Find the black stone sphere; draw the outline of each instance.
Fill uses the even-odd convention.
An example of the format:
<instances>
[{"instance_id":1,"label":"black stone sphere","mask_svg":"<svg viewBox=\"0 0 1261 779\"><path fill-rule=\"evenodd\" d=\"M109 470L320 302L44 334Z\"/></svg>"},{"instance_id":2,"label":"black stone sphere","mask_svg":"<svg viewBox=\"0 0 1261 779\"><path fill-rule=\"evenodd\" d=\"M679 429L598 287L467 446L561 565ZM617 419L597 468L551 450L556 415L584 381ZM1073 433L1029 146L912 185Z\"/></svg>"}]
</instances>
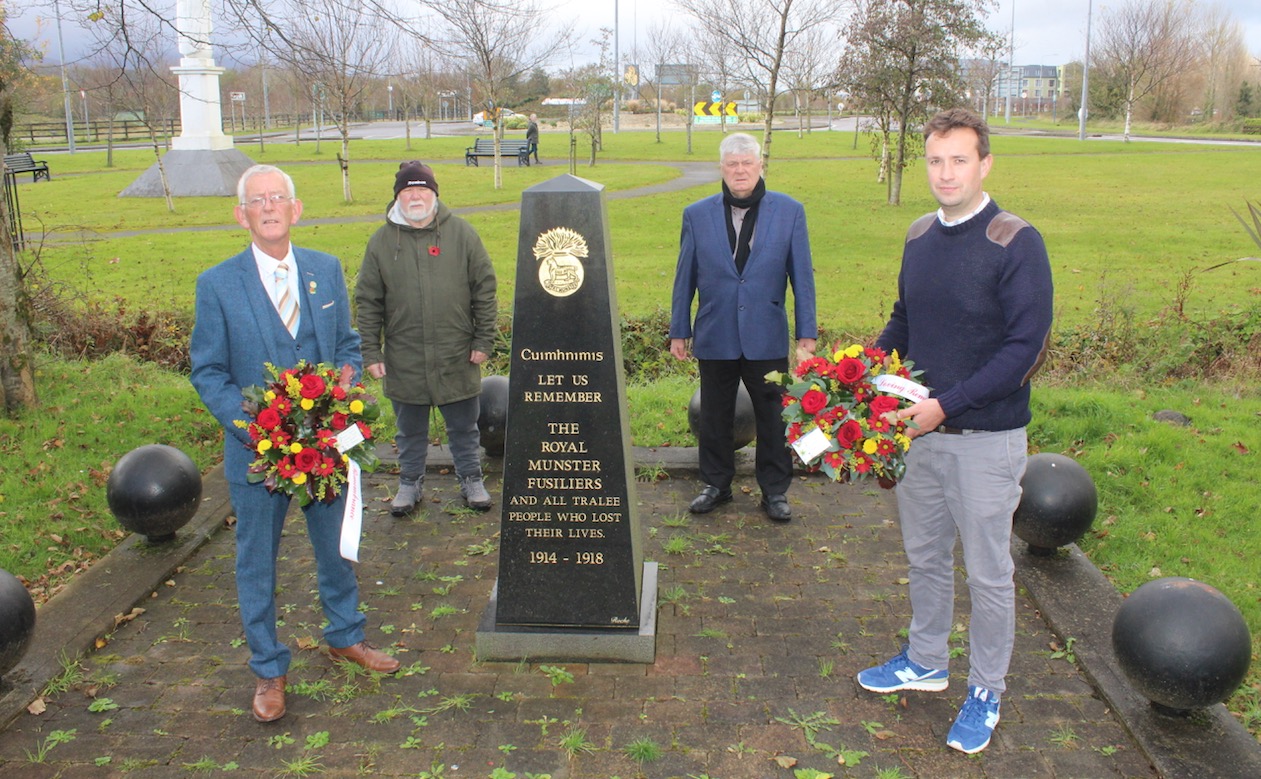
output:
<instances>
[{"instance_id":1,"label":"black stone sphere","mask_svg":"<svg viewBox=\"0 0 1261 779\"><path fill-rule=\"evenodd\" d=\"M1212 705L1226 699L1239 687L1248 672L1251 655L1251 637L1242 614L1233 603L1213 587L1190 578L1168 577L1148 582L1137 589L1125 600L1114 618L1112 638L1113 649L1122 670L1133 687L1159 709L1169 713L1180 713Z\"/></svg>"},{"instance_id":2,"label":"black stone sphere","mask_svg":"<svg viewBox=\"0 0 1261 779\"><path fill-rule=\"evenodd\" d=\"M20 662L26 651L33 635L36 621L36 611L33 599L25 587L17 578L7 571L0 569L0 676L11 670Z\"/></svg>"},{"instance_id":3,"label":"black stone sphere","mask_svg":"<svg viewBox=\"0 0 1261 779\"><path fill-rule=\"evenodd\" d=\"M154 444L136 448L119 459L108 478L107 499L110 510L125 529L145 536L152 543L170 540L196 513L200 503L202 488L201 475L192 459L175 447Z\"/></svg>"},{"instance_id":4,"label":"black stone sphere","mask_svg":"<svg viewBox=\"0 0 1261 779\"><path fill-rule=\"evenodd\" d=\"M756 439L756 422L752 402L747 390L741 382L738 386L733 427L733 443L736 450L743 448ZM688 407L688 423L693 436L699 439L699 425L701 410L701 397L699 387L690 400Z\"/></svg>"},{"instance_id":5,"label":"black stone sphere","mask_svg":"<svg viewBox=\"0 0 1261 779\"><path fill-rule=\"evenodd\" d=\"M489 455L502 456L504 452L509 393L509 380L506 376L492 375L481 378L480 410L478 421L481 445Z\"/></svg>"},{"instance_id":6,"label":"black stone sphere","mask_svg":"<svg viewBox=\"0 0 1261 779\"><path fill-rule=\"evenodd\" d=\"M1013 532L1028 544L1031 554L1050 554L1057 548L1077 541L1089 530L1097 512L1097 492L1090 474L1079 464L1067 456L1051 453L1039 453L1029 457L1025 474L1021 481L1022 498L1013 516Z\"/></svg>"}]
</instances>

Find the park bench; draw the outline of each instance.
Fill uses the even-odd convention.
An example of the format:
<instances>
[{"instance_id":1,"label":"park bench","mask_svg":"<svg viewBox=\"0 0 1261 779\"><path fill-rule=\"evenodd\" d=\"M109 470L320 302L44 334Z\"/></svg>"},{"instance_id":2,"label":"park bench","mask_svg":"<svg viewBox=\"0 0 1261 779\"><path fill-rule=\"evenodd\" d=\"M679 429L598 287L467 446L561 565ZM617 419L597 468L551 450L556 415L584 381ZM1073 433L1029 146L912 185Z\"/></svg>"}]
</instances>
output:
<instances>
[{"instance_id":1,"label":"park bench","mask_svg":"<svg viewBox=\"0 0 1261 779\"><path fill-rule=\"evenodd\" d=\"M519 166L530 166L529 151L530 147L528 142L524 140L506 140L500 140L500 156L505 157L516 157ZM478 157L494 157L494 139L483 139L479 138L475 140L474 146L467 148L465 156L466 166L479 166Z\"/></svg>"},{"instance_id":2,"label":"park bench","mask_svg":"<svg viewBox=\"0 0 1261 779\"><path fill-rule=\"evenodd\" d=\"M7 170L14 173L32 172L34 181L51 179L50 171L47 162L42 160L36 161L29 152L6 154L4 158L4 165Z\"/></svg>"}]
</instances>

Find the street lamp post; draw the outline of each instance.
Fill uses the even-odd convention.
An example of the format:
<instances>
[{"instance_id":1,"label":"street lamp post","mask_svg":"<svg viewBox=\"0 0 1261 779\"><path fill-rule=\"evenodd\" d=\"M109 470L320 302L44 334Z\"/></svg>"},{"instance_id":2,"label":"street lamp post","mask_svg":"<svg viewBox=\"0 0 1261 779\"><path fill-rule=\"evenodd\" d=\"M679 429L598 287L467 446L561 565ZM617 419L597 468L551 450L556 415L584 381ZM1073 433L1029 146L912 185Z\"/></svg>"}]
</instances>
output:
<instances>
[{"instance_id":1,"label":"street lamp post","mask_svg":"<svg viewBox=\"0 0 1261 779\"><path fill-rule=\"evenodd\" d=\"M1012 22L1010 35L1009 54L1009 67L1007 79L1008 81L1006 92L1005 117L1005 123L1010 123L1011 117L1013 84L1012 83L1012 77L1014 73L1014 31L1015 9L1015 1L1013 0L1012 7Z\"/></svg>"},{"instance_id":2,"label":"street lamp post","mask_svg":"<svg viewBox=\"0 0 1261 779\"><path fill-rule=\"evenodd\" d=\"M1088 74L1090 61L1089 57L1092 8L1092 1L1088 0L1088 15L1086 35L1086 45L1083 65L1082 90L1079 112L1079 140L1084 141L1086 137L1086 125L1088 109Z\"/></svg>"},{"instance_id":3,"label":"street lamp post","mask_svg":"<svg viewBox=\"0 0 1261 779\"><path fill-rule=\"evenodd\" d=\"M71 100L65 66L65 56L59 0L54 0L54 6L57 28L57 34L60 64L60 71L63 89L65 120L69 153L74 154L76 149Z\"/></svg>"},{"instance_id":4,"label":"street lamp post","mask_svg":"<svg viewBox=\"0 0 1261 779\"><path fill-rule=\"evenodd\" d=\"M613 99L613 132L618 134L620 122L620 109L621 73L619 47L619 7L618 0L614 0L614 38Z\"/></svg>"},{"instance_id":5,"label":"street lamp post","mask_svg":"<svg viewBox=\"0 0 1261 779\"><path fill-rule=\"evenodd\" d=\"M393 93L394 89L392 83L387 83L388 103L388 112L391 119L395 118L394 117Z\"/></svg>"},{"instance_id":6,"label":"street lamp post","mask_svg":"<svg viewBox=\"0 0 1261 779\"><path fill-rule=\"evenodd\" d=\"M1021 114L1022 118L1028 118L1027 105L1027 100L1028 94L1027 90L1022 90L1020 94L1022 100L1021 109Z\"/></svg>"},{"instance_id":7,"label":"street lamp post","mask_svg":"<svg viewBox=\"0 0 1261 779\"><path fill-rule=\"evenodd\" d=\"M91 132L88 108L88 103L85 89L81 89L80 92L82 102L84 123L85 125L85 137L89 142L91 139Z\"/></svg>"}]
</instances>

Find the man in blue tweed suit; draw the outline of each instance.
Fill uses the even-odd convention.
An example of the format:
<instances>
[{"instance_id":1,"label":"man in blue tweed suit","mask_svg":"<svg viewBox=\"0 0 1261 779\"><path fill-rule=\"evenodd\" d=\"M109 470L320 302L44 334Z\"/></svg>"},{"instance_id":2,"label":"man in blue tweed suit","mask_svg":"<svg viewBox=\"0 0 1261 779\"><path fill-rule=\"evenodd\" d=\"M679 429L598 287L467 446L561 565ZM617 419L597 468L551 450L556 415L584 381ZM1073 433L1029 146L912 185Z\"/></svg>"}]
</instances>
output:
<instances>
[{"instance_id":1,"label":"man in blue tweed suit","mask_svg":"<svg viewBox=\"0 0 1261 779\"><path fill-rule=\"evenodd\" d=\"M257 677L252 713L259 722L276 721L285 715L285 682L291 651L277 639L276 627L276 561L290 497L246 481L247 469L255 454L246 432L233 423L248 418L242 407L242 387L266 383L265 362L287 368L301 359L360 369L360 338L352 328L349 302L341 264L331 255L291 246L290 229L303 213L291 177L273 166L255 165L244 172L238 184L237 222L250 233L252 244L246 250L200 274L196 287L195 323L190 342L191 380L205 405L225 429L224 468L236 517L236 580L240 613L251 654L249 665ZM331 656L383 673L394 673L400 662L366 643L355 570L339 553L344 498L329 504L314 501L304 509L317 567L319 597L328 624L323 633Z\"/></svg>"},{"instance_id":2,"label":"man in blue tweed suit","mask_svg":"<svg viewBox=\"0 0 1261 779\"><path fill-rule=\"evenodd\" d=\"M789 334L786 300L787 285L792 285L795 317L794 337L799 358L814 353L817 335L814 277L804 208L797 200L765 188L759 144L752 136L736 132L719 144L723 192L689 205L683 213L680 250L674 283L670 329L670 353L679 360L687 359L689 337L700 375L699 469L704 488L689 506L691 513L704 514L732 499L731 485L735 470L733 426L738 387L742 381L752 400L756 424L755 474L762 493L761 506L772 521L785 522L792 520L786 493L792 479L792 464L781 413L782 388L763 379L768 372L788 370ZM692 302L700 297L693 327Z\"/></svg>"}]
</instances>

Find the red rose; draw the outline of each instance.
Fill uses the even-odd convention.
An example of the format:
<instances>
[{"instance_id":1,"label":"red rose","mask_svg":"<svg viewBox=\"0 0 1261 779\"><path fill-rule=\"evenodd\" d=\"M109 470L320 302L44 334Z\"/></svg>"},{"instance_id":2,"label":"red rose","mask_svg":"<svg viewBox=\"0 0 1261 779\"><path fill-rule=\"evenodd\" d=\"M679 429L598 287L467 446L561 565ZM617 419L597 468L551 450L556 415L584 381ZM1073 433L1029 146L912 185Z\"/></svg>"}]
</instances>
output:
<instances>
[{"instance_id":1,"label":"red rose","mask_svg":"<svg viewBox=\"0 0 1261 779\"><path fill-rule=\"evenodd\" d=\"M851 419L842 424L837 431L836 435L838 443L844 448L848 449L853 447L856 442L862 438L862 432L861 425L855 420Z\"/></svg>"},{"instance_id":2,"label":"red rose","mask_svg":"<svg viewBox=\"0 0 1261 779\"><path fill-rule=\"evenodd\" d=\"M333 412L330 423L333 430L339 431L345 429L348 423L348 415L341 412Z\"/></svg>"},{"instance_id":3,"label":"red rose","mask_svg":"<svg viewBox=\"0 0 1261 779\"><path fill-rule=\"evenodd\" d=\"M319 463L324 457L313 447L305 447L295 457L295 464L299 471L310 473Z\"/></svg>"},{"instance_id":4,"label":"red rose","mask_svg":"<svg viewBox=\"0 0 1261 779\"><path fill-rule=\"evenodd\" d=\"M307 399L315 399L321 397L324 393L326 389L326 383L324 379L317 375L313 374L306 374L300 380L300 396Z\"/></svg>"},{"instance_id":5,"label":"red rose","mask_svg":"<svg viewBox=\"0 0 1261 779\"><path fill-rule=\"evenodd\" d=\"M825 393L816 388L812 388L805 393L801 399L802 410L806 413L812 415L816 414L827 406L828 397Z\"/></svg>"},{"instance_id":6,"label":"red rose","mask_svg":"<svg viewBox=\"0 0 1261 779\"><path fill-rule=\"evenodd\" d=\"M330 391L331 391L332 397L336 400L343 400L348 396L346 391L341 385L334 384Z\"/></svg>"},{"instance_id":7,"label":"red rose","mask_svg":"<svg viewBox=\"0 0 1261 779\"><path fill-rule=\"evenodd\" d=\"M854 384L861 380L867 373L867 366L861 361L855 358L845 358L838 363L836 374L837 379L846 384Z\"/></svg>"},{"instance_id":8,"label":"red rose","mask_svg":"<svg viewBox=\"0 0 1261 779\"><path fill-rule=\"evenodd\" d=\"M882 416L887 413L892 411L896 411L899 405L899 400L892 396L877 396L870 401L869 406L872 416Z\"/></svg>"},{"instance_id":9,"label":"red rose","mask_svg":"<svg viewBox=\"0 0 1261 779\"><path fill-rule=\"evenodd\" d=\"M280 425L282 420L280 414L274 409L269 407L261 410L258 415L256 421L261 428L268 431L277 429Z\"/></svg>"}]
</instances>

